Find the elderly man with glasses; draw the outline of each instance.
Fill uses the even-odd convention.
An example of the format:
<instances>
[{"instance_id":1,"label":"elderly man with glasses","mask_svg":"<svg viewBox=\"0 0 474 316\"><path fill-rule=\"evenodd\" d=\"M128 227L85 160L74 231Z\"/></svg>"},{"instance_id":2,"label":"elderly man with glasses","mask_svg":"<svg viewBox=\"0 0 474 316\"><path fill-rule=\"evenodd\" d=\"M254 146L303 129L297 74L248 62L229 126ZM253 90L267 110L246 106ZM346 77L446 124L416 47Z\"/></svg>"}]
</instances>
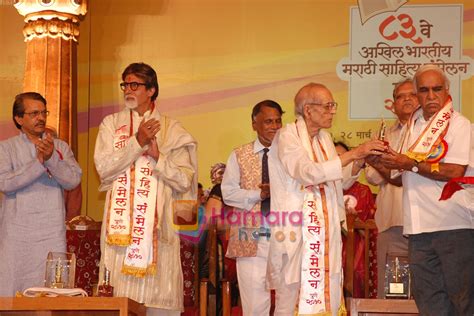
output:
<instances>
[{"instance_id":1,"label":"elderly man with glasses","mask_svg":"<svg viewBox=\"0 0 474 316\"><path fill-rule=\"evenodd\" d=\"M160 114L155 103L159 90L156 71L145 63L132 63L124 70L120 86L124 93L125 108L119 112L105 117L100 126L95 149L94 160L101 182L99 191L107 191L102 232L100 275L104 274L105 269L110 270L111 284L114 288L114 295L129 297L147 306L147 315L179 315L183 308L183 279L180 262L180 245L178 233L173 230L173 214L176 206L194 206L189 203L178 203L178 200L197 201L197 176L196 143L193 137L175 120Z\"/></svg>"},{"instance_id":2,"label":"elderly man with glasses","mask_svg":"<svg viewBox=\"0 0 474 316\"><path fill-rule=\"evenodd\" d=\"M21 131L19 135L0 142L0 190L3 194L0 209L0 296L14 296L16 292L31 287L43 286L47 252L66 252L65 204L62 191L72 189L80 183L82 172L73 155L72 151L66 143L45 132L46 120L49 113L46 107L46 100L37 92L27 92L16 95L13 107L13 120L16 127Z\"/></svg>"},{"instance_id":3,"label":"elderly man with glasses","mask_svg":"<svg viewBox=\"0 0 474 316\"><path fill-rule=\"evenodd\" d=\"M380 155L385 149L383 142L378 140L372 140L338 156L330 134L324 130L331 127L337 108L337 104L328 88L321 84L310 83L300 89L295 98L295 112L297 120L281 129L274 139L274 146L269 157L271 188L271 209L277 212L290 212L288 221L282 221L272 228L268 268L269 285L273 288L286 287L300 295L290 296L298 298L287 302L291 306L298 306L298 314L325 314L337 315L344 310L342 287L342 258L341 223L345 218L342 182L358 176L365 159L368 155Z\"/></svg>"}]
</instances>

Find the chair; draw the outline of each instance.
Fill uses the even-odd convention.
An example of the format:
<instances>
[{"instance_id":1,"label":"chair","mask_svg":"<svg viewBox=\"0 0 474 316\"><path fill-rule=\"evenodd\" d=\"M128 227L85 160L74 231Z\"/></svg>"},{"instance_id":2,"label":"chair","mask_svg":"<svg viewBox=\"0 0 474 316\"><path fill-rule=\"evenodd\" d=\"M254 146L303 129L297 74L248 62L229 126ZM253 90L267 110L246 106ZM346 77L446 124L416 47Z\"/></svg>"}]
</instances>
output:
<instances>
[{"instance_id":1,"label":"chair","mask_svg":"<svg viewBox=\"0 0 474 316\"><path fill-rule=\"evenodd\" d=\"M226 280L222 280L222 284L223 312L223 316L227 316L231 315L231 297L230 282Z\"/></svg>"},{"instance_id":2,"label":"chair","mask_svg":"<svg viewBox=\"0 0 474 316\"><path fill-rule=\"evenodd\" d=\"M224 280L220 281L222 282L222 292L223 316L242 316L243 312L241 306L232 306L231 301L231 289L230 282L224 279Z\"/></svg>"},{"instance_id":3,"label":"chair","mask_svg":"<svg viewBox=\"0 0 474 316\"><path fill-rule=\"evenodd\" d=\"M66 223L66 229L67 251L76 254L76 264L75 287L81 288L85 290L89 296L93 296L93 286L98 284L100 253L100 236L101 222L97 222L87 216L77 216Z\"/></svg>"},{"instance_id":4,"label":"chair","mask_svg":"<svg viewBox=\"0 0 474 316\"><path fill-rule=\"evenodd\" d=\"M365 245L364 254L365 258L364 281L364 297L368 299L369 295L369 235L371 231L375 231L377 228L374 220L370 219L364 222L360 220L356 214L347 214L347 226L348 230L346 244L346 263L344 271L344 287L349 297L353 297L354 265L354 252L355 232L358 230L363 230L366 237L364 240Z\"/></svg>"},{"instance_id":5,"label":"chair","mask_svg":"<svg viewBox=\"0 0 474 316\"><path fill-rule=\"evenodd\" d=\"M100 252L100 242L101 222L97 222L87 216L78 216L67 222L67 251L75 253L77 265L76 269L75 286L83 289L87 292L89 296L93 295L92 287L98 283ZM199 299L204 297L202 293L207 293L207 280L199 281L198 270L198 249L197 245L182 239L180 241L180 252L183 275L183 291L185 311L181 314L188 316L204 316L207 309L207 300ZM196 295L200 292L200 298Z\"/></svg>"},{"instance_id":6,"label":"chair","mask_svg":"<svg viewBox=\"0 0 474 316\"><path fill-rule=\"evenodd\" d=\"M185 316L203 316L207 315L208 301L208 279L199 280L199 250L197 244L181 238L180 241L180 252L183 275L183 287L184 305L185 311L180 315Z\"/></svg>"},{"instance_id":7,"label":"chair","mask_svg":"<svg viewBox=\"0 0 474 316\"><path fill-rule=\"evenodd\" d=\"M216 299L218 297L218 293L213 293L209 296L207 285L211 284L214 289L218 289L220 284L223 316L236 315L242 315L241 309L239 313L239 307L232 308L231 303L231 285L229 281L224 278L224 279L219 280L219 276L218 247L218 228L216 223L211 221L208 225L208 234L206 244L206 248L209 249L209 279L201 281L201 302L206 299L206 303L211 303L209 313L214 315L218 312L214 309L217 308ZM205 303L201 307L201 315L206 315L202 313ZM206 285L202 281L207 281Z\"/></svg>"},{"instance_id":8,"label":"chair","mask_svg":"<svg viewBox=\"0 0 474 316\"><path fill-rule=\"evenodd\" d=\"M199 308L200 312L199 315L201 316L205 316L209 313L207 312L208 306L208 283L209 283L208 279L204 279L200 281L200 296L199 303L200 307Z\"/></svg>"},{"instance_id":9,"label":"chair","mask_svg":"<svg viewBox=\"0 0 474 316\"><path fill-rule=\"evenodd\" d=\"M356 214L347 214L347 224L348 230L346 248L346 265L344 273L344 287L347 293L346 304L350 312L350 316L358 316L360 312L364 315L379 315L396 314L397 316L408 315L418 315L418 310L414 300L397 299L369 299L369 289L368 285L369 279L369 232L376 229L375 221L371 219L364 222L360 220ZM358 230L363 230L366 237L364 241L365 243L365 250L364 254L365 258L364 281L364 298L353 298L354 252L354 248L355 232Z\"/></svg>"}]
</instances>

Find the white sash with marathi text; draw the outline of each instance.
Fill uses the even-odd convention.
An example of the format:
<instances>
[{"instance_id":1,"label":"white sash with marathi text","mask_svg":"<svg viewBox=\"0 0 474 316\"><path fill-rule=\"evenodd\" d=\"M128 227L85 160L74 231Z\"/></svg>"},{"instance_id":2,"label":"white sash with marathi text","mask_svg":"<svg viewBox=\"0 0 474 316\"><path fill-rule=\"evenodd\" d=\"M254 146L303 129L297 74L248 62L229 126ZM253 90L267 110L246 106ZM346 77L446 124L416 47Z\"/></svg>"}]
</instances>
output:
<instances>
[{"instance_id":1,"label":"white sash with marathi text","mask_svg":"<svg viewBox=\"0 0 474 316\"><path fill-rule=\"evenodd\" d=\"M440 157L446 153L447 148L439 150L437 149L441 144L448 129L450 118L452 117L453 109L451 97L450 96L445 104L430 120L427 127L423 131L417 139L408 149L406 153L407 156L418 161L425 161L430 158L437 159L434 155L436 151L436 156ZM422 114L422 110L418 109L412 116L408 124L408 130L406 139L404 141L405 148L408 147L407 144L413 131L415 122Z\"/></svg>"},{"instance_id":2,"label":"white sash with marathi text","mask_svg":"<svg viewBox=\"0 0 474 316\"><path fill-rule=\"evenodd\" d=\"M303 206L302 210L303 214L302 239L302 256L301 279L300 291L298 307L298 315L307 315L324 314L330 312L329 266L329 258L327 253L326 244L328 240L328 228L327 207L325 197L324 187L322 184L318 186L312 186L304 188L305 194ZM306 125L303 119L298 119L296 123L298 134L306 151L311 159L316 162L318 161L313 149Z\"/></svg>"},{"instance_id":3,"label":"white sash with marathi text","mask_svg":"<svg viewBox=\"0 0 474 316\"><path fill-rule=\"evenodd\" d=\"M329 268L326 264L324 255L327 250L325 247L325 237L326 231L323 208L320 194L311 192L306 192L305 198L302 211L303 211L302 243L303 250L302 261L301 282L298 313L301 315L309 314L310 315L326 312L325 284L326 280L325 269Z\"/></svg>"},{"instance_id":4,"label":"white sash with marathi text","mask_svg":"<svg viewBox=\"0 0 474 316\"><path fill-rule=\"evenodd\" d=\"M154 247L157 247L156 240L155 218L156 214L157 178L153 173L156 162L147 155L142 155L121 175L114 181L110 198L110 204L107 221L107 243L112 245L127 246L126 254L122 268L122 273L141 277L155 272L156 262ZM115 131L114 140L114 150L119 150L124 148L133 134L132 127L124 125ZM131 115L131 126L133 124Z\"/></svg>"}]
</instances>

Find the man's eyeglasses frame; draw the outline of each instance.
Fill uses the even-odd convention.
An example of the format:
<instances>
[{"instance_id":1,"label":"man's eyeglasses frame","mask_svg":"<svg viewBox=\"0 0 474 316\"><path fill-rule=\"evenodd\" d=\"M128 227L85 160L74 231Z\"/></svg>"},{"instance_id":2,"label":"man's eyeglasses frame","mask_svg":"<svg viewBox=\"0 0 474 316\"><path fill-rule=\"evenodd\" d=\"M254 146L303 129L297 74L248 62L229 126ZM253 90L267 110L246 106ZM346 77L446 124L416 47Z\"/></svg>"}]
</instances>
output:
<instances>
[{"instance_id":1,"label":"man's eyeglasses frame","mask_svg":"<svg viewBox=\"0 0 474 316\"><path fill-rule=\"evenodd\" d=\"M122 91L125 91L127 86L133 91L135 91L139 88L138 87L142 85L146 87L148 85L144 83L134 82L123 82L119 84Z\"/></svg>"},{"instance_id":2,"label":"man's eyeglasses frame","mask_svg":"<svg viewBox=\"0 0 474 316\"><path fill-rule=\"evenodd\" d=\"M323 109L327 112L329 112L333 110L337 110L338 104L337 102L318 103L317 103L310 102L305 104L310 105L315 105L323 107Z\"/></svg>"},{"instance_id":3,"label":"man's eyeglasses frame","mask_svg":"<svg viewBox=\"0 0 474 316\"><path fill-rule=\"evenodd\" d=\"M29 115L30 118L34 119L40 116L41 115L45 117L49 116L50 112L48 110L45 110L41 111L37 111L27 112L23 112L22 115Z\"/></svg>"}]
</instances>

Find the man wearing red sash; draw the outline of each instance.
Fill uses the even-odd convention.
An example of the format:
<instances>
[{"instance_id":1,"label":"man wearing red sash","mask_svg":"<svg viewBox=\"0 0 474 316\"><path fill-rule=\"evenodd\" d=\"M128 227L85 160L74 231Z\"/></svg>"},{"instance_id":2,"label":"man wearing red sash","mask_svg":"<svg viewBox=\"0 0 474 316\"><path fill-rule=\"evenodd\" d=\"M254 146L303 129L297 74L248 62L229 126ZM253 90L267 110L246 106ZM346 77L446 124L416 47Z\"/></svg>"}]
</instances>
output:
<instances>
[{"instance_id":1,"label":"man wearing red sash","mask_svg":"<svg viewBox=\"0 0 474 316\"><path fill-rule=\"evenodd\" d=\"M142 63L132 63L122 73L123 81L120 85L124 93L125 108L120 112L107 116L100 125L94 156L95 164L101 180L100 191L107 191L104 214L101 243L101 276L106 268L111 271L111 284L114 288L114 296L126 296L146 305L148 315L179 315L183 308L183 280L180 262L180 245L179 238L173 228L173 215L177 200L197 201L197 178L196 143L192 136L175 120L160 114L155 105L155 101L158 95L158 85L156 73L149 65Z\"/></svg>"},{"instance_id":2,"label":"man wearing red sash","mask_svg":"<svg viewBox=\"0 0 474 316\"><path fill-rule=\"evenodd\" d=\"M472 216L473 204L466 190L460 191L449 200L439 201L444 184L451 179L464 176L467 167L470 163L469 150L471 134L469 121L459 113L453 110L451 98L449 94L449 82L444 72L435 65L424 65L418 69L413 80L420 106L414 113L408 122L401 150L402 154L391 150L380 158L386 167L403 172L399 181L403 184L404 233L409 236L409 255L410 267L413 277L413 293L421 315L472 315L474 311L474 271L471 266L474 261L474 222Z\"/></svg>"},{"instance_id":3,"label":"man wearing red sash","mask_svg":"<svg viewBox=\"0 0 474 316\"><path fill-rule=\"evenodd\" d=\"M294 309L298 304L298 315L343 315L345 312L342 289L342 258L341 223L345 218L342 184L343 178L357 177L364 162L364 158L371 154L379 154L386 149L382 141L372 140L338 157L330 134L322 129L331 127L337 106L330 91L322 84L310 83L299 90L295 98L295 106L296 122L287 125L276 135L270 156L271 202L271 209L276 212L288 214L287 220L272 228L272 234L268 264L268 279L270 287L286 287L300 295L288 296L286 303Z\"/></svg>"}]
</instances>

